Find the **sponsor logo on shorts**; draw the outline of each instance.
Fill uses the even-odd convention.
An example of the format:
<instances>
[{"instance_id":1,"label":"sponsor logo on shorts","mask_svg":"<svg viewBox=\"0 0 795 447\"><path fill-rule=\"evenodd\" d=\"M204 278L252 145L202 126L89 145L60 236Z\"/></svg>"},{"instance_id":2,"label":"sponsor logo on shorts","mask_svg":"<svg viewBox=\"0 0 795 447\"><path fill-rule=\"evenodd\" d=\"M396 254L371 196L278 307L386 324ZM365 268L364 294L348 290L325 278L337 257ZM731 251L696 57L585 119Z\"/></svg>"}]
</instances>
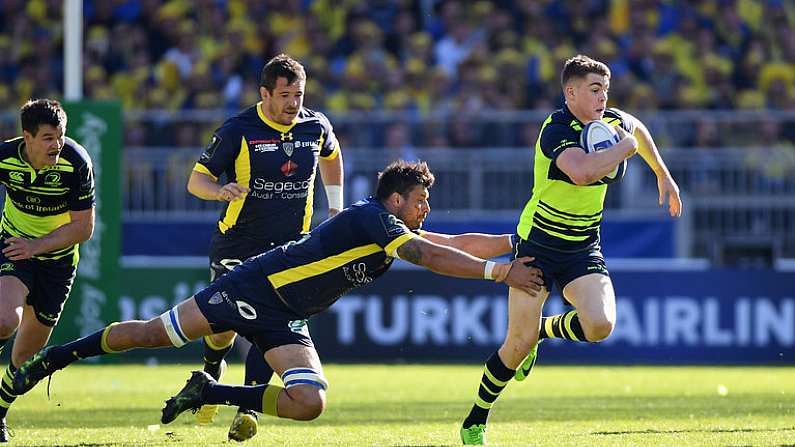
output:
<instances>
[{"instance_id":1,"label":"sponsor logo on shorts","mask_svg":"<svg viewBox=\"0 0 795 447\"><path fill-rule=\"evenodd\" d=\"M0 264L0 272L10 272L15 270L15 267L13 263L8 262L6 263Z\"/></svg>"},{"instance_id":2,"label":"sponsor logo on shorts","mask_svg":"<svg viewBox=\"0 0 795 447\"><path fill-rule=\"evenodd\" d=\"M39 312L38 315L40 318L49 322L53 322L54 323L58 321L58 315L56 314L49 314L41 312Z\"/></svg>"},{"instance_id":3,"label":"sponsor logo on shorts","mask_svg":"<svg viewBox=\"0 0 795 447\"><path fill-rule=\"evenodd\" d=\"M288 322L288 327L292 332L297 333L303 333L307 331L307 327L308 321L306 318L301 320L293 320Z\"/></svg>"},{"instance_id":4,"label":"sponsor logo on shorts","mask_svg":"<svg viewBox=\"0 0 795 447\"><path fill-rule=\"evenodd\" d=\"M212 305L216 305L222 303L226 297L226 293L224 292L215 292L210 298L208 302Z\"/></svg>"},{"instance_id":5,"label":"sponsor logo on shorts","mask_svg":"<svg viewBox=\"0 0 795 447\"><path fill-rule=\"evenodd\" d=\"M237 306L238 313L244 318L248 320L253 320L257 318L257 313L255 309L251 305L244 301L240 300L236 300L235 303Z\"/></svg>"}]
</instances>

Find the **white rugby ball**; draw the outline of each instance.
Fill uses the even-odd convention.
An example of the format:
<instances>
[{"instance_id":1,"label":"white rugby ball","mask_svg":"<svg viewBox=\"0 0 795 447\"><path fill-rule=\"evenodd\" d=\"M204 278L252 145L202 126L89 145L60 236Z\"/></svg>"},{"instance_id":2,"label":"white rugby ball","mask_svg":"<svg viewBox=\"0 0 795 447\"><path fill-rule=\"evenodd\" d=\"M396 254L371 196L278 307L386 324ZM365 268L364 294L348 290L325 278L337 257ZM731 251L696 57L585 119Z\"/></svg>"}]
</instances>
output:
<instances>
[{"instance_id":1,"label":"white rugby ball","mask_svg":"<svg viewBox=\"0 0 795 447\"><path fill-rule=\"evenodd\" d=\"M621 139L615 129L610 125L602 121L597 120L589 123L583 128L580 137L580 146L589 153L607 148L618 142ZM625 175L627 163L625 159L611 172L601 179L601 183L612 183L620 180Z\"/></svg>"}]
</instances>

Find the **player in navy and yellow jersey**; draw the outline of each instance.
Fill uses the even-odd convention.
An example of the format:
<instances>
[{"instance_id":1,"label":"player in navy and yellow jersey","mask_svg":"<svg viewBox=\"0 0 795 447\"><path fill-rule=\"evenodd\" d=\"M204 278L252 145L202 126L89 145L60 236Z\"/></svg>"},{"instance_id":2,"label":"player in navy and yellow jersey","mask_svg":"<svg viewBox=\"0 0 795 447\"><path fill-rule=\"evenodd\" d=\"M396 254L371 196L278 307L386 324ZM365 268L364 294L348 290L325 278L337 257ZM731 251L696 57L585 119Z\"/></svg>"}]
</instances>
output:
<instances>
[{"instance_id":1,"label":"player in navy and yellow jersey","mask_svg":"<svg viewBox=\"0 0 795 447\"><path fill-rule=\"evenodd\" d=\"M455 236L419 231L429 211L428 196L434 177L425 163L399 162L390 165L380 175L375 196L347 208L301 238L248 260L192 297L152 320L115 323L89 336L65 345L46 348L19 368L14 379L14 390L21 395L43 378L79 359L142 347L182 346L189 341L212 333L233 330L251 340L263 351L268 362L281 377L284 385L229 386L219 384L204 371L194 371L184 389L166 403L162 417L162 423L171 423L181 412L207 404L239 405L275 416L309 421L320 415L326 405L325 392L327 385L319 358L305 325L293 323L325 310L351 289L370 283L386 272L397 257L441 274L465 278L494 279L529 294L540 290L542 282L538 270L524 266L533 258L520 258L508 263L497 263L483 259L511 252L512 235L467 234Z\"/></svg>"},{"instance_id":2,"label":"player in navy and yellow jersey","mask_svg":"<svg viewBox=\"0 0 795 447\"><path fill-rule=\"evenodd\" d=\"M309 231L313 210L313 193L316 171L320 171L329 202L329 217L342 210L343 164L339 144L329 120L322 114L303 107L306 74L302 65L287 55L281 54L271 59L262 69L260 91L261 101L228 120L215 131L209 144L196 164L188 182L188 190L201 199L227 201L211 241L209 254L211 281L249 258L289 241L296 240ZM204 347L204 370L219 380L225 366L224 358L235 340L233 331L206 337ZM245 384L268 383L273 371L256 348L251 346L246 361ZM233 420L229 433L230 438L241 442L256 434L256 413L241 408ZM216 405L207 405L196 414L200 423L210 423L219 409ZM222 175L226 183L219 182Z\"/></svg>"},{"instance_id":3,"label":"player in navy and yellow jersey","mask_svg":"<svg viewBox=\"0 0 795 447\"><path fill-rule=\"evenodd\" d=\"M79 255L78 244L91 238L94 222L94 184L91 160L83 147L65 135L67 117L60 104L55 100L41 99L27 102L21 109L20 117L23 136L0 143L0 182L5 186L6 192L0 231L0 351L16 331L9 365L0 384L0 442L7 442L6 413L16 397L9 385L15 369L45 345L59 318L73 282Z\"/></svg>"},{"instance_id":4,"label":"player in navy and yellow jersey","mask_svg":"<svg viewBox=\"0 0 795 447\"><path fill-rule=\"evenodd\" d=\"M532 194L521 215L517 229L520 239L515 252L516 257L531 256L535 258L533 264L542 270L545 286L539 293L530 294L514 288L509 290L509 323L504 343L487 361L474 405L462 425L461 437L464 444L483 444L489 410L512 377L523 381L535 363L538 339L553 337L582 342L599 342L610 335L616 318L615 295L599 244L599 231L607 185L603 178L625 160L637 152L657 176L660 206L668 199L670 216L679 217L682 206L677 185L665 165L648 130L639 120L627 113L606 107L611 72L606 65L581 54L565 62L561 77L566 104L544 121L535 147L534 182ZM607 149L589 153L580 147L580 134L585 124L599 119L614 126L622 140ZM560 315L542 318L542 308L552 285L557 285L562 295L575 309Z\"/></svg>"}]
</instances>

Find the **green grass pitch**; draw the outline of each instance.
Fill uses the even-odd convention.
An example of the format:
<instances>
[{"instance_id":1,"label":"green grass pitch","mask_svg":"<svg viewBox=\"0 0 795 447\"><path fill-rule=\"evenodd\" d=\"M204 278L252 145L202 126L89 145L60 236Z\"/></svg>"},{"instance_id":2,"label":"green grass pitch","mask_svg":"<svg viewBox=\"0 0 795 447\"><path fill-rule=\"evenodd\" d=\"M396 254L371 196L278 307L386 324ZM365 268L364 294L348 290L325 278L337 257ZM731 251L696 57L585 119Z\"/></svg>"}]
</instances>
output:
<instances>
[{"instance_id":1,"label":"green grass pitch","mask_svg":"<svg viewBox=\"0 0 795 447\"><path fill-rule=\"evenodd\" d=\"M556 367L540 365L524 383L512 382L491 412L488 437L489 445L513 446L795 446L795 368L677 367ZM260 416L260 434L243 445L310 446L427 446L459 445L458 426L470 406L481 372L480 365L326 365L330 386L327 411L313 422L295 422ZM7 419L15 434L11 445L126 446L153 445L178 446L217 445L238 445L225 439L234 408L224 407L214 425L198 427L192 414L187 413L168 426L159 426L160 409L164 400L181 388L188 376L191 365L143 366L112 366L77 365L54 375L49 402L46 396L46 381L16 401ZM242 365L233 363L225 382L238 382L242 377Z\"/></svg>"}]
</instances>

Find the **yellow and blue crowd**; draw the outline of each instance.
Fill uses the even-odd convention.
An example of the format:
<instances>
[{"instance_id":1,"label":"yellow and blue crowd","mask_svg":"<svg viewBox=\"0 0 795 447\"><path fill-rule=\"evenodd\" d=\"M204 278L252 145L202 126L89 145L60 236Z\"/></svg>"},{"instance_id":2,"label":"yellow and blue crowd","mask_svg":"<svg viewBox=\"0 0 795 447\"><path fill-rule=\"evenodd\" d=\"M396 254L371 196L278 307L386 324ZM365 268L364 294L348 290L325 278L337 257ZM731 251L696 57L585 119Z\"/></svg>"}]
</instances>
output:
<instances>
[{"instance_id":1,"label":"yellow and blue crowd","mask_svg":"<svg viewBox=\"0 0 795 447\"><path fill-rule=\"evenodd\" d=\"M531 148L537 135L537 119L489 122L489 116L502 112L555 109L561 102L558 74L563 60L580 52L608 63L612 71L610 102L645 117L657 111L701 109L795 111L795 2L788 0L435 0L84 0L84 93L88 98L120 100L126 110L225 109L230 114L258 101L257 75L264 61L279 52L287 52L304 63L308 73L306 105L332 116L399 112L414 119L387 125L355 126L341 122L335 127L345 147L390 145L464 148L501 146ZM62 0L2 0L0 9L0 103L12 111L30 97L60 97L63 76L62 45L64 36ZM758 146L759 121L727 124L707 117L686 121L684 126L652 128L661 147ZM195 148L203 145L214 125L187 120L148 120L127 120L124 142L130 146L173 146ZM764 132L772 154L752 153L747 161L763 170L795 170L795 118L777 118ZM0 129L3 135L15 135L14 120L6 120ZM781 162L768 163L771 155Z\"/></svg>"}]
</instances>

